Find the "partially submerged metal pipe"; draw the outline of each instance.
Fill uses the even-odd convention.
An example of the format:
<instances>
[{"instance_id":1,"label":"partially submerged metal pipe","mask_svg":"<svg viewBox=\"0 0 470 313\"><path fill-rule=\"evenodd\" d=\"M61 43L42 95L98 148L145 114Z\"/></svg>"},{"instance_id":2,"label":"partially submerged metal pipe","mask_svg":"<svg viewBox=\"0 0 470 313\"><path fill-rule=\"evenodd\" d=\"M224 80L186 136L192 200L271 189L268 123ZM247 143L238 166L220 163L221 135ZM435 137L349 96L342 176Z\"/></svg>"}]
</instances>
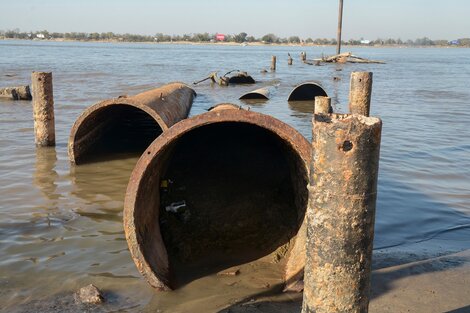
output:
<instances>
[{"instance_id":1,"label":"partially submerged metal pipe","mask_svg":"<svg viewBox=\"0 0 470 313\"><path fill-rule=\"evenodd\" d=\"M231 103L220 103L208 109L208 111L217 111L229 109L242 109L241 106L236 105Z\"/></svg>"},{"instance_id":2,"label":"partially submerged metal pipe","mask_svg":"<svg viewBox=\"0 0 470 313\"><path fill-rule=\"evenodd\" d=\"M362 115L315 114L313 120L312 160L310 180L310 202L307 214L307 263L305 267L305 283L302 313L316 312L321 313L347 313L368 312L375 216L382 122L379 118L360 116Z\"/></svg>"},{"instance_id":3,"label":"partially submerged metal pipe","mask_svg":"<svg viewBox=\"0 0 470 313\"><path fill-rule=\"evenodd\" d=\"M314 101L315 97L320 96L328 96L325 90L318 84L314 82L305 82L295 87L290 94L288 98L288 101Z\"/></svg>"},{"instance_id":4,"label":"partially submerged metal pipe","mask_svg":"<svg viewBox=\"0 0 470 313\"><path fill-rule=\"evenodd\" d=\"M315 104L314 113L317 114L326 114L333 113L333 110L331 104L331 99L332 98L328 97L319 96L315 98Z\"/></svg>"},{"instance_id":5,"label":"partially submerged metal pipe","mask_svg":"<svg viewBox=\"0 0 470 313\"><path fill-rule=\"evenodd\" d=\"M268 256L284 257L292 244L304 218L307 202L308 165L311 157L311 146L303 136L290 126L270 116L245 110L220 109L184 120L167 130L148 147L138 162L131 176L127 190L124 207L124 229L131 254L137 267L152 287L158 290L170 290L178 287L193 279L233 266ZM187 274L190 269L194 271L191 275ZM299 257L291 254L291 258Z\"/></svg>"},{"instance_id":6,"label":"partially submerged metal pipe","mask_svg":"<svg viewBox=\"0 0 470 313\"><path fill-rule=\"evenodd\" d=\"M268 87L260 88L246 93L239 98L241 100L247 100L256 99L269 100L270 96L273 92L275 88L275 87L270 86Z\"/></svg>"},{"instance_id":7,"label":"partially submerged metal pipe","mask_svg":"<svg viewBox=\"0 0 470 313\"><path fill-rule=\"evenodd\" d=\"M55 127L54 106L53 91L52 72L32 72L31 77L32 81L33 99L33 113L34 121L35 143L37 147L55 146Z\"/></svg>"},{"instance_id":8,"label":"partially submerged metal pipe","mask_svg":"<svg viewBox=\"0 0 470 313\"><path fill-rule=\"evenodd\" d=\"M100 102L86 109L76 121L71 131L68 148L70 161L75 164L82 164L101 156L112 156L118 153L141 152L159 135L173 125L188 116L195 94L194 90L182 83L172 83L144 92L134 96L122 96Z\"/></svg>"}]
</instances>

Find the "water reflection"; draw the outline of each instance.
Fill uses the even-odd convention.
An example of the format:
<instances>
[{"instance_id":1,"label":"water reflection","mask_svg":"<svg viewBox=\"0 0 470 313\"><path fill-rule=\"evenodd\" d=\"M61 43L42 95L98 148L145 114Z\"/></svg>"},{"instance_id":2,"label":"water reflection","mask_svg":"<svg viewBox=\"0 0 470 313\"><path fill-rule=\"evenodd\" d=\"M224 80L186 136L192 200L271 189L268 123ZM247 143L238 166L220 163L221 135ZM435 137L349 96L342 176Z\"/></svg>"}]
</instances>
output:
<instances>
[{"instance_id":1,"label":"water reflection","mask_svg":"<svg viewBox=\"0 0 470 313\"><path fill-rule=\"evenodd\" d=\"M265 106L269 100L267 99L240 99L240 101L246 105L251 106L253 106L261 108Z\"/></svg>"},{"instance_id":2,"label":"water reflection","mask_svg":"<svg viewBox=\"0 0 470 313\"><path fill-rule=\"evenodd\" d=\"M288 103L289 109L295 112L303 114L313 114L314 112L314 101L289 101Z\"/></svg>"},{"instance_id":3,"label":"water reflection","mask_svg":"<svg viewBox=\"0 0 470 313\"><path fill-rule=\"evenodd\" d=\"M96 214L97 211L107 214L107 218L114 219L110 216L121 210L129 178L135 164L138 158L134 156L129 158L114 160L109 160L105 162L85 164L80 166L71 166L70 171L71 180L74 187L70 193L86 202L85 203L90 204L89 213L77 212L81 214Z\"/></svg>"},{"instance_id":4,"label":"water reflection","mask_svg":"<svg viewBox=\"0 0 470 313\"><path fill-rule=\"evenodd\" d=\"M56 152L55 147L42 147L36 149L36 157L35 170L33 174L33 183L42 193L46 199L51 200L58 200L60 196L57 192L57 186L56 181L58 180L59 176L56 170L57 156Z\"/></svg>"}]
</instances>

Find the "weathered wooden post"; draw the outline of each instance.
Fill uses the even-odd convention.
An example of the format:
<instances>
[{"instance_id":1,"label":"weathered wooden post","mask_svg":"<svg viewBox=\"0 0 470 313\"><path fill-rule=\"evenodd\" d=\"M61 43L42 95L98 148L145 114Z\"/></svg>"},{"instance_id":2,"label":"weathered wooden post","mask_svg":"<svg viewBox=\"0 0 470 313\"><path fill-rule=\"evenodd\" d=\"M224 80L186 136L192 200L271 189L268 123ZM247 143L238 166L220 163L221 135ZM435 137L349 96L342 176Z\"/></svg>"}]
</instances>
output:
<instances>
[{"instance_id":1,"label":"weathered wooden post","mask_svg":"<svg viewBox=\"0 0 470 313\"><path fill-rule=\"evenodd\" d=\"M317 114L324 114L333 113L333 111L331 105L331 99L330 97L322 96L315 97L314 113Z\"/></svg>"},{"instance_id":2,"label":"weathered wooden post","mask_svg":"<svg viewBox=\"0 0 470 313\"><path fill-rule=\"evenodd\" d=\"M270 69L272 70L270 71L276 71L276 56L272 56Z\"/></svg>"},{"instance_id":3,"label":"weathered wooden post","mask_svg":"<svg viewBox=\"0 0 470 313\"><path fill-rule=\"evenodd\" d=\"M36 146L55 146L55 129L54 106L53 96L52 73L50 72L32 72L32 76L33 108L35 139Z\"/></svg>"},{"instance_id":4,"label":"weathered wooden post","mask_svg":"<svg viewBox=\"0 0 470 313\"><path fill-rule=\"evenodd\" d=\"M339 3L338 25L337 34L337 46L336 53L337 55L340 54L341 49L342 25L343 7L343 0L340 0Z\"/></svg>"},{"instance_id":5,"label":"weathered wooden post","mask_svg":"<svg viewBox=\"0 0 470 313\"><path fill-rule=\"evenodd\" d=\"M371 94L372 90L373 72L352 72L350 82L349 105L349 109L351 114L358 114L366 116L369 116L370 110Z\"/></svg>"},{"instance_id":6,"label":"weathered wooden post","mask_svg":"<svg viewBox=\"0 0 470 313\"><path fill-rule=\"evenodd\" d=\"M288 65L292 65L293 64L293 60L290 54L288 52Z\"/></svg>"},{"instance_id":7,"label":"weathered wooden post","mask_svg":"<svg viewBox=\"0 0 470 313\"><path fill-rule=\"evenodd\" d=\"M337 114L323 115L314 114L313 125L313 153L309 192L310 199L307 214L307 257L304 279L305 283L302 313L368 313L372 251L373 244L378 168L382 121L377 118L358 115L341 115Z\"/></svg>"},{"instance_id":8,"label":"weathered wooden post","mask_svg":"<svg viewBox=\"0 0 470 313\"><path fill-rule=\"evenodd\" d=\"M301 57L301 61L304 62L306 61L307 55L306 57L306 52L301 52L300 57Z\"/></svg>"}]
</instances>

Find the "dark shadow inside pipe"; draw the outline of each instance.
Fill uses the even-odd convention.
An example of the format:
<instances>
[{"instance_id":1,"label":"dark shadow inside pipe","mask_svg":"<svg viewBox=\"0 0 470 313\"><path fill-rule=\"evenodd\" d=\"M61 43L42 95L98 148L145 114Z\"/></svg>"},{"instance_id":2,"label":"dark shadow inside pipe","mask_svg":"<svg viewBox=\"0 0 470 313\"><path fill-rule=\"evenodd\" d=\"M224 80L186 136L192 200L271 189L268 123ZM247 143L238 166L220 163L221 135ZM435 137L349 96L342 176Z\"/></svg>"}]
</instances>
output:
<instances>
[{"instance_id":1,"label":"dark shadow inside pipe","mask_svg":"<svg viewBox=\"0 0 470 313\"><path fill-rule=\"evenodd\" d=\"M238 99L243 100L252 100L257 99L268 100L269 98L267 96L260 93L254 92L250 92L243 95Z\"/></svg>"},{"instance_id":2,"label":"dark shadow inside pipe","mask_svg":"<svg viewBox=\"0 0 470 313\"><path fill-rule=\"evenodd\" d=\"M90 114L77 131L74 142L75 148L81 150L80 156L76 163L87 163L139 156L152 142L156 138L162 133L162 130L156 121L146 112L133 106L122 104L117 104L104 107Z\"/></svg>"},{"instance_id":3,"label":"dark shadow inside pipe","mask_svg":"<svg viewBox=\"0 0 470 313\"><path fill-rule=\"evenodd\" d=\"M306 100L314 101L316 96L327 96L327 94L323 88L317 84L315 83L305 83L296 87L291 93L288 98L288 101L308 101Z\"/></svg>"},{"instance_id":4,"label":"dark shadow inside pipe","mask_svg":"<svg viewBox=\"0 0 470 313\"><path fill-rule=\"evenodd\" d=\"M307 175L305 165L296 151L277 135L261 127L245 123L225 122L198 127L185 134L159 153L157 160L153 163L155 167L143 182L146 190L162 181L168 181L168 186L155 190L144 199L137 199L146 209L136 219L143 221L135 232L146 235L162 236L168 254L172 285L178 287L192 280L232 266L252 261L268 255L289 242L297 232L304 217L307 200ZM156 245L157 240L147 239L143 249L154 269L166 267L161 246ZM172 204L184 200L186 205L175 212L165 210ZM155 218L159 218L159 227L153 224ZM151 207L154 213L148 212Z\"/></svg>"}]
</instances>

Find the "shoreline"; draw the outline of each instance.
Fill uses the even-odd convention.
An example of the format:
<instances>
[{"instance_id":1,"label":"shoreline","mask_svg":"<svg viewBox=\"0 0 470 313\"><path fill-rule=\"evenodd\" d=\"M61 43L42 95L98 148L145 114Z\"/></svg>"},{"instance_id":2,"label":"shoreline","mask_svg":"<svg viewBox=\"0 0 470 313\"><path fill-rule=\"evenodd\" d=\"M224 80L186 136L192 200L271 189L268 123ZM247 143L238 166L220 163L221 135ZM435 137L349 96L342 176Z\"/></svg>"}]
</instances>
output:
<instances>
[{"instance_id":1,"label":"shoreline","mask_svg":"<svg viewBox=\"0 0 470 313\"><path fill-rule=\"evenodd\" d=\"M219 46L263 46L267 47L271 46L276 47L336 47L336 45L320 45L312 43L290 44L292 43L274 43L252 42L241 43L233 42L203 42L181 41L167 41L161 42L139 41L104 40L78 40L61 38L53 39L30 39L8 38L0 38L0 41L21 41L44 42L48 42L93 43L135 44L164 45L196 45ZM469 46L427 45L416 46L400 45L346 45L342 44L342 50L347 50L348 47L355 48L398 48L402 49L411 48L449 48L451 49L470 48Z\"/></svg>"},{"instance_id":2,"label":"shoreline","mask_svg":"<svg viewBox=\"0 0 470 313\"><path fill-rule=\"evenodd\" d=\"M468 300L470 296L470 288L467 288L470 274L470 250L450 251L437 255L429 254L423 251L417 254L407 249L391 249L374 254L369 312L374 313L425 313L432 312L461 313L470 311ZM148 286L144 292L148 295L147 303L143 302L136 302L124 294L108 289L102 290L108 299L104 304L96 305L89 305L77 303L74 299L74 291L65 289L58 293L36 299L31 299L5 307L13 312L22 313L43 312L47 313L62 312L81 312L85 310L100 312L127 310L131 312L146 312L165 311L170 308L172 312L184 313L193 310L198 313L204 307L206 312L219 313L299 313L302 305L302 293L282 293L280 287L276 285L266 288L261 288L255 294L247 293L244 297L236 291L239 282L233 285L234 293L230 295L212 294L209 290L180 303L168 307L167 300L175 297L175 292L157 293ZM235 280L246 279L244 270L239 278L218 278L216 279ZM199 281L194 284L200 284L204 282L204 278Z\"/></svg>"}]
</instances>

